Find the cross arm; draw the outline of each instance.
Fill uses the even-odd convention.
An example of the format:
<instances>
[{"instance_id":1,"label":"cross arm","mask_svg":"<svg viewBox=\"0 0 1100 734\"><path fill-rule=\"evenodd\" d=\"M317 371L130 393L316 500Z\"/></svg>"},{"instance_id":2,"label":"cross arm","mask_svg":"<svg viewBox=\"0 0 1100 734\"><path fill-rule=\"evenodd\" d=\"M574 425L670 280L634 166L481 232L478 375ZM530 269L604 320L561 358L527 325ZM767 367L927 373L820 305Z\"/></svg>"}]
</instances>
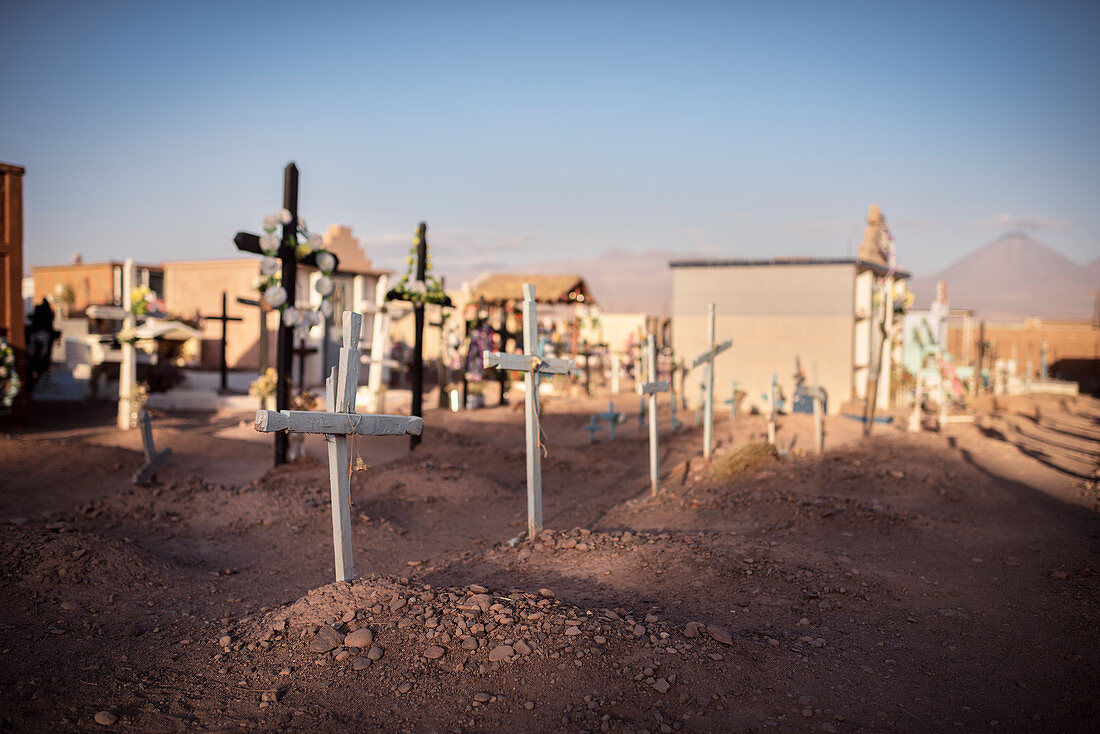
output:
<instances>
[{"instance_id":1,"label":"cross arm","mask_svg":"<svg viewBox=\"0 0 1100 734\"><path fill-rule=\"evenodd\" d=\"M717 345L713 348L695 358L692 367L693 369L705 363L713 360L716 356L732 347L733 342L732 338L727 340Z\"/></svg>"},{"instance_id":2,"label":"cross arm","mask_svg":"<svg viewBox=\"0 0 1100 734\"><path fill-rule=\"evenodd\" d=\"M239 251L257 254L265 254L260 244L260 236L246 232L238 232L234 238L234 243ZM298 261L302 264L316 268L315 256L316 258L316 250ZM277 256L282 257L292 256L291 248L280 246ZM331 251L327 251L337 260L333 270L337 270L339 265L339 259L337 255Z\"/></svg>"},{"instance_id":3,"label":"cross arm","mask_svg":"<svg viewBox=\"0 0 1100 734\"><path fill-rule=\"evenodd\" d=\"M647 395L668 392L670 391L670 383L667 381L660 381L656 382L650 382L637 385L636 389L639 395Z\"/></svg>"},{"instance_id":4,"label":"cross arm","mask_svg":"<svg viewBox=\"0 0 1100 734\"><path fill-rule=\"evenodd\" d=\"M577 368L571 360L556 358L538 358L528 355L499 352L486 352L483 356L483 363L486 368L495 368L503 370L533 372L541 374L573 374Z\"/></svg>"},{"instance_id":5,"label":"cross arm","mask_svg":"<svg viewBox=\"0 0 1100 734\"><path fill-rule=\"evenodd\" d=\"M262 432L288 431L295 433L310 433L344 435L353 434L371 436L389 435L394 436L407 435L422 435L423 419L419 417L394 415L336 413L309 411L280 411L258 410L255 419L255 430Z\"/></svg>"}]
</instances>

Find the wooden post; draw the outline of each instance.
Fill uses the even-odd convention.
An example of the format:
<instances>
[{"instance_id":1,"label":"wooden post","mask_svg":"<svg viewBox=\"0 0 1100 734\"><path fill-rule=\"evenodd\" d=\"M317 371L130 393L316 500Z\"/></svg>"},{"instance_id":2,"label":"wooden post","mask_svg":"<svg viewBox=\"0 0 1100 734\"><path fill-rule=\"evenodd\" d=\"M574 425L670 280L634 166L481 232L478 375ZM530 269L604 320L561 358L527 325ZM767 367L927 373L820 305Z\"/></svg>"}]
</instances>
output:
<instances>
[{"instance_id":1,"label":"wooden post","mask_svg":"<svg viewBox=\"0 0 1100 734\"><path fill-rule=\"evenodd\" d=\"M425 307L423 302L414 302L414 347L411 367L412 387L412 396L411 415L419 417L423 417L423 338ZM417 261L416 266L416 282L423 282L425 277L427 253L426 230L426 222L420 222L418 230ZM410 451L416 448L422 437L418 434L412 434L410 438Z\"/></svg>"},{"instance_id":2,"label":"wooden post","mask_svg":"<svg viewBox=\"0 0 1100 734\"><path fill-rule=\"evenodd\" d=\"M286 303L290 306L296 305L297 258L294 252L297 231L299 171L292 161L284 168L284 197L283 208L290 212L290 222L282 225L282 235L280 251L281 265L281 284L286 292ZM289 409L293 348L293 329L287 326L280 314L277 336L276 357L277 380L276 385L276 411ZM279 465L286 462L289 443L287 432L277 432L274 439L274 464Z\"/></svg>"},{"instance_id":3,"label":"wooden post","mask_svg":"<svg viewBox=\"0 0 1100 734\"><path fill-rule=\"evenodd\" d=\"M776 390L777 376L774 372L772 376L770 399L771 404L768 425L767 424L768 443L774 447L776 444Z\"/></svg>"},{"instance_id":4,"label":"wooden post","mask_svg":"<svg viewBox=\"0 0 1100 734\"><path fill-rule=\"evenodd\" d=\"M651 490L655 496L659 490L659 468L657 394L661 392L670 392L670 386L668 382L661 382L657 380L657 366L655 337L652 333L647 336L646 363L647 381L636 386L643 399L648 399L648 409L650 474Z\"/></svg>"},{"instance_id":5,"label":"wooden post","mask_svg":"<svg viewBox=\"0 0 1100 734\"><path fill-rule=\"evenodd\" d=\"M136 353L133 341L121 344L121 354L117 427L121 430L127 430L133 427L132 416L133 405L132 404L133 392L136 382ZM123 320L123 331L132 334L136 326L136 319L133 310L131 295L134 285L135 270L133 258L127 258L123 266L122 283L122 306L126 314Z\"/></svg>"},{"instance_id":6,"label":"wooden post","mask_svg":"<svg viewBox=\"0 0 1100 734\"><path fill-rule=\"evenodd\" d=\"M353 553L351 538L350 505L350 478L348 448L348 437L344 435L327 436L329 443L328 449L336 579L348 582L354 578ZM330 412L354 414L360 362L359 343L362 321L362 316L357 312L345 311L343 315L343 339L337 367L326 381L326 409Z\"/></svg>"},{"instance_id":7,"label":"wooden post","mask_svg":"<svg viewBox=\"0 0 1100 734\"><path fill-rule=\"evenodd\" d=\"M714 389L714 359L709 363L710 367L705 373L706 386L704 412L704 458L709 461L711 457L713 448L713 411ZM716 343L716 306L714 302L709 302L707 308L707 328L708 348L714 350Z\"/></svg>"},{"instance_id":8,"label":"wooden post","mask_svg":"<svg viewBox=\"0 0 1100 734\"><path fill-rule=\"evenodd\" d=\"M536 370L524 372L527 485L528 515L528 537L533 541L543 529L542 510L541 468L540 463L541 457L538 396ZM540 356L538 334L536 296L536 287L532 284L523 284L523 325L524 354Z\"/></svg>"}]
</instances>

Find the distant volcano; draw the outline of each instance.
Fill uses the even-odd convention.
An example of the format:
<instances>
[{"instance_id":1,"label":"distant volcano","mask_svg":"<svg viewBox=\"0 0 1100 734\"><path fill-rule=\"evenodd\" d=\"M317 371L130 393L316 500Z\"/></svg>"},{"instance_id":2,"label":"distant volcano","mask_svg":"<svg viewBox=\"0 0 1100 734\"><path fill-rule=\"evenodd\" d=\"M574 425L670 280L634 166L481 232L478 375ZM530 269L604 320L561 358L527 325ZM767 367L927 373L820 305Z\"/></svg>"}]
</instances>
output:
<instances>
[{"instance_id":1,"label":"distant volcano","mask_svg":"<svg viewBox=\"0 0 1100 734\"><path fill-rule=\"evenodd\" d=\"M1051 319L1088 319L1093 315L1094 291L1100 288L1100 258L1086 265L1074 262L1024 233L1016 232L1005 235L957 261L935 275L912 280L911 286L916 298L915 303L918 308L927 308L935 296L936 283L942 279L946 284L951 307L974 310L980 318L994 320L1017 320L1029 317L1039 317Z\"/></svg>"}]
</instances>

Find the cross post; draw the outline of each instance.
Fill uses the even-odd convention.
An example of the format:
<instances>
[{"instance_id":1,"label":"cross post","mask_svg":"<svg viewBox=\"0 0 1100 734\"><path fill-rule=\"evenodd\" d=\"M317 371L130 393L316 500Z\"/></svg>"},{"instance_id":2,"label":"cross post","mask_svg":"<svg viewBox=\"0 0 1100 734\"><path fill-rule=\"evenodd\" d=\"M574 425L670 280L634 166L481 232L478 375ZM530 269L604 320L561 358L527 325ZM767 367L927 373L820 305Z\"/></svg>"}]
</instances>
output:
<instances>
[{"instance_id":1,"label":"cross post","mask_svg":"<svg viewBox=\"0 0 1100 734\"><path fill-rule=\"evenodd\" d=\"M350 513L350 469L348 445L348 435L381 436L417 435L422 432L422 418L396 415L357 414L355 406L360 361L359 336L362 325L362 315L356 312L345 311L343 315L343 345L340 350L338 363L326 381L326 412L284 410L280 411L259 410L256 414L255 429L260 432L325 434L328 448L336 581L351 581L354 576Z\"/></svg>"},{"instance_id":2,"label":"cross post","mask_svg":"<svg viewBox=\"0 0 1100 734\"><path fill-rule=\"evenodd\" d=\"M818 455L822 455L824 450L824 430L823 421L825 393L819 382L817 363L813 363L814 386L812 390L815 439L816 451Z\"/></svg>"},{"instance_id":3,"label":"cross post","mask_svg":"<svg viewBox=\"0 0 1100 734\"><path fill-rule=\"evenodd\" d=\"M776 397L777 377L776 373L773 373L771 382L770 403L770 410L767 428L768 443L774 447L776 444Z\"/></svg>"},{"instance_id":4,"label":"cross post","mask_svg":"<svg viewBox=\"0 0 1100 734\"><path fill-rule=\"evenodd\" d=\"M136 381L136 354L133 341L121 344L122 357L120 364L119 392L117 428L127 430L133 427L131 414L132 408L133 391ZM136 321L131 296L134 285L135 271L133 258L126 258L122 274L122 306L125 312L123 320L123 330L132 334L136 326Z\"/></svg>"},{"instance_id":5,"label":"cross post","mask_svg":"<svg viewBox=\"0 0 1100 734\"><path fill-rule=\"evenodd\" d=\"M638 393L648 400L649 436L650 480L652 493L656 495L659 489L658 464L658 430L657 397L658 393L671 391L668 381L658 381L655 336L651 334L647 335L646 350L647 381L637 386Z\"/></svg>"},{"instance_id":6,"label":"cross post","mask_svg":"<svg viewBox=\"0 0 1100 734\"><path fill-rule=\"evenodd\" d=\"M227 324L231 321L244 321L239 317L229 317L227 311L227 294L223 291L221 299L221 311L220 315L202 315L202 319L216 320L221 322L220 351L220 389L223 393L228 390L227 377Z\"/></svg>"},{"instance_id":7,"label":"cross post","mask_svg":"<svg viewBox=\"0 0 1100 734\"><path fill-rule=\"evenodd\" d=\"M696 358L693 363L693 368L705 365L701 387L703 395L704 458L708 461L711 457L713 446L714 363L715 358L721 353L729 349L732 345L732 338L720 344L716 344L716 306L712 301L707 307L707 326L708 350Z\"/></svg>"},{"instance_id":8,"label":"cross post","mask_svg":"<svg viewBox=\"0 0 1100 734\"><path fill-rule=\"evenodd\" d=\"M538 376L545 374L574 374L576 370L575 364L572 360L542 357L538 336L536 290L534 284L523 284L524 303L522 308L524 353L519 355L502 352L486 352L483 356L484 367L524 372L528 524L528 538L533 541L542 530L541 450L538 393Z\"/></svg>"}]
</instances>

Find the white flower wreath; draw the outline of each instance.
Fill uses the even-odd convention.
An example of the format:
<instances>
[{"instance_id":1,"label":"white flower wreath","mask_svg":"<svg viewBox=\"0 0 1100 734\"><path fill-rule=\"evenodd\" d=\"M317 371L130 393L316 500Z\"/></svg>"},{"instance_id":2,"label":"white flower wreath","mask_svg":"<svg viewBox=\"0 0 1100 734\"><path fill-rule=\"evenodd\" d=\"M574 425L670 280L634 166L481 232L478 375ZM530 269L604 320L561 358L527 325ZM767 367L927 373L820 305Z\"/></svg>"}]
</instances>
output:
<instances>
[{"instance_id":1,"label":"white flower wreath","mask_svg":"<svg viewBox=\"0 0 1100 734\"><path fill-rule=\"evenodd\" d=\"M265 216L263 222L264 235L260 236L260 246L264 256L260 266L260 276L256 279L255 286L270 307L281 312L283 323L299 332L299 336L304 337L312 327L332 316L333 308L330 298L336 287L332 275L337 263L335 256L326 250L321 235L309 233L303 218L299 218L291 239L291 244L299 261L313 254L315 265L322 274L313 287L322 299L315 310L303 312L288 302L288 294L281 281L282 266L277 254L282 242L275 230L281 225L289 225L292 220L291 212L283 208L280 212Z\"/></svg>"}]
</instances>

